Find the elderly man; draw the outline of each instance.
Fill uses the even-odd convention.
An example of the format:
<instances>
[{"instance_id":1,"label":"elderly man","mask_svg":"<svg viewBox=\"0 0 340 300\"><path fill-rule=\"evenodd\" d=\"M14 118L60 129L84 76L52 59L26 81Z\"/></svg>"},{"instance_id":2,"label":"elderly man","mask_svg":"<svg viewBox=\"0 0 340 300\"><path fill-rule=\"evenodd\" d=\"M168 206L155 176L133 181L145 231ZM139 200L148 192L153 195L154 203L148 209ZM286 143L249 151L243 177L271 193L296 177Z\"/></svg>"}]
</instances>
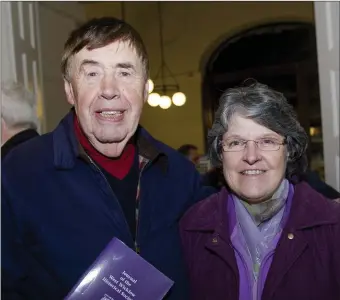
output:
<instances>
[{"instance_id":1,"label":"elderly man","mask_svg":"<svg viewBox=\"0 0 340 300\"><path fill-rule=\"evenodd\" d=\"M3 160L8 153L16 146L34 137L38 136L37 127L38 119L36 113L36 103L34 95L27 90L23 85L13 81L10 81L1 83L1 138L1 159Z\"/></svg>"},{"instance_id":2,"label":"elderly man","mask_svg":"<svg viewBox=\"0 0 340 300\"><path fill-rule=\"evenodd\" d=\"M73 107L53 132L41 136L12 151L2 167L2 292L6 299L52 300L64 298L113 237L118 238L175 282L167 297L174 300L187 299L187 281L180 244L178 221L187 208L213 192L200 186L200 177L193 164L176 151L156 140L139 124L141 112L148 95L148 59L144 45L139 35L130 25L114 18L93 19L73 31L66 42L61 64L67 100Z\"/></svg>"}]
</instances>

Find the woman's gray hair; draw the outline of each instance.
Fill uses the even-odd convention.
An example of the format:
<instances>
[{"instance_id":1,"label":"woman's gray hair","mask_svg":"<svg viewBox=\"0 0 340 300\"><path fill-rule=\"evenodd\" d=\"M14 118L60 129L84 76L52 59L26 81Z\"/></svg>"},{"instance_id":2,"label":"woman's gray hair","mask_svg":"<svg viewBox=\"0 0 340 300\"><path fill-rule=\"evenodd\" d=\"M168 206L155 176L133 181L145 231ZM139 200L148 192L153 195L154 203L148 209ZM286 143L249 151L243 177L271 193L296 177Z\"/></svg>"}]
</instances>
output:
<instances>
[{"instance_id":1,"label":"woman's gray hair","mask_svg":"<svg viewBox=\"0 0 340 300\"><path fill-rule=\"evenodd\" d=\"M289 155L287 165L286 174L286 178L290 180L297 179L306 171L308 165L306 151L308 144L308 135L298 121L297 116L293 108L288 102L282 93L276 91L260 83L253 83L252 85L227 89L221 96L219 106L216 112L214 122L212 127L208 134L209 155L213 165L217 167L222 166L222 159L221 154L222 150L221 143L222 137L228 130L228 126L233 116L237 114L243 117L248 118L261 125L272 130L285 138Z\"/></svg>"},{"instance_id":2,"label":"woman's gray hair","mask_svg":"<svg viewBox=\"0 0 340 300\"><path fill-rule=\"evenodd\" d=\"M1 116L5 122L8 127L13 129L28 128L37 129L38 121L36 109L36 99L32 93L28 90L21 84L17 82L13 81L9 81L5 82L1 82Z\"/></svg>"}]
</instances>

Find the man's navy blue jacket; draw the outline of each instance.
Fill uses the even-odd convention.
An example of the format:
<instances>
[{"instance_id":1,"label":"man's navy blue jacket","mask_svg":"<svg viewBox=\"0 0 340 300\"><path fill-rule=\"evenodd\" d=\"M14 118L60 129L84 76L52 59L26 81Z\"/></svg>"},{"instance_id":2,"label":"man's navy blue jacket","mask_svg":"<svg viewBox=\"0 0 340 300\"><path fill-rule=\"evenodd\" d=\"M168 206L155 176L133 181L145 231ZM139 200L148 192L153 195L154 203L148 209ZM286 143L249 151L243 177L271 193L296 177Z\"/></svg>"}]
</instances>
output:
<instances>
[{"instance_id":1,"label":"man's navy blue jacket","mask_svg":"<svg viewBox=\"0 0 340 300\"><path fill-rule=\"evenodd\" d=\"M133 249L134 242L118 200L103 175L96 166L81 158L78 141L75 136L73 125L73 115L71 111L53 132L37 137L14 149L2 163L2 222L1 247L2 289L2 299L60 300L66 295L113 237L117 237ZM178 226L178 221L189 206L211 194L214 190L200 186L200 177L193 164L176 151L151 137L142 127L139 134L142 141L158 153L141 173L139 224L137 231L137 241L140 247L140 255L175 282L167 298L173 300L187 299L187 278L182 256Z\"/></svg>"}]
</instances>

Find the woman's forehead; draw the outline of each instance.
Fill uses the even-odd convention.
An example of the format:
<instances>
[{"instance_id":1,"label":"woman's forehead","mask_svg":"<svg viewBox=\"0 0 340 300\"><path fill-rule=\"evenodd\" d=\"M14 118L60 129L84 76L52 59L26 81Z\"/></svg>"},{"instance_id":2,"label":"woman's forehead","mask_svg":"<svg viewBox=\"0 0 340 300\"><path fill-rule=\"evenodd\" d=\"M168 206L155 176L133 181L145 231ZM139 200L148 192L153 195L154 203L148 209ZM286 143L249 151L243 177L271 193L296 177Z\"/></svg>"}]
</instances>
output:
<instances>
[{"instance_id":1,"label":"woman's forehead","mask_svg":"<svg viewBox=\"0 0 340 300\"><path fill-rule=\"evenodd\" d=\"M249 118L244 117L237 114L235 114L231 119L228 125L228 130L224 135L225 137L232 136L238 136L246 138L254 138L271 135L279 137L280 135L275 132L272 130L264 126L259 124L253 120Z\"/></svg>"}]
</instances>

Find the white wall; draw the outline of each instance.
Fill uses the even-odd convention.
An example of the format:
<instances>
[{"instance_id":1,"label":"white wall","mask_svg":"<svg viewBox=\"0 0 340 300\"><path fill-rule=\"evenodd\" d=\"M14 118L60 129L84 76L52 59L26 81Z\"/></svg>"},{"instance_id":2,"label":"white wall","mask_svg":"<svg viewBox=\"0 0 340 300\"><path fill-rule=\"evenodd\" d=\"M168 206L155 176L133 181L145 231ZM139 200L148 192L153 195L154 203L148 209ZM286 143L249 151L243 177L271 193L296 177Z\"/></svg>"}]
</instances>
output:
<instances>
[{"instance_id":1,"label":"white wall","mask_svg":"<svg viewBox=\"0 0 340 300\"><path fill-rule=\"evenodd\" d=\"M11 2L1 2L1 80L16 80L22 83L29 89L34 92L37 98L41 132L51 131L70 108L66 101L61 77L60 64L63 47L70 32L77 26L85 20L85 16L82 5L77 2Z\"/></svg>"},{"instance_id":2,"label":"white wall","mask_svg":"<svg viewBox=\"0 0 340 300\"><path fill-rule=\"evenodd\" d=\"M322 123L325 167L325 181L340 192L340 182L339 131L339 111L340 107L339 102L339 2L315 2L315 15L319 71L319 75L321 102Z\"/></svg>"},{"instance_id":3,"label":"white wall","mask_svg":"<svg viewBox=\"0 0 340 300\"><path fill-rule=\"evenodd\" d=\"M35 94L37 103L37 111L39 119L39 131L44 131L43 94L43 90L41 78L41 65L39 49L39 41L37 15L37 3L33 2L1 2L1 52L1 75L3 81L12 79L21 83L29 90Z\"/></svg>"},{"instance_id":4,"label":"white wall","mask_svg":"<svg viewBox=\"0 0 340 300\"><path fill-rule=\"evenodd\" d=\"M0 2L1 8L1 80L16 80L15 67L15 63L13 45L12 23L11 18L11 7L10 2Z\"/></svg>"},{"instance_id":5,"label":"white wall","mask_svg":"<svg viewBox=\"0 0 340 300\"><path fill-rule=\"evenodd\" d=\"M49 131L53 130L63 116L69 111L70 107L67 103L64 93L60 65L63 47L67 39L70 32L81 23L85 21L85 16L82 5L77 2L39 2L39 8L40 37L41 43L42 69L44 92L46 130Z\"/></svg>"}]
</instances>

